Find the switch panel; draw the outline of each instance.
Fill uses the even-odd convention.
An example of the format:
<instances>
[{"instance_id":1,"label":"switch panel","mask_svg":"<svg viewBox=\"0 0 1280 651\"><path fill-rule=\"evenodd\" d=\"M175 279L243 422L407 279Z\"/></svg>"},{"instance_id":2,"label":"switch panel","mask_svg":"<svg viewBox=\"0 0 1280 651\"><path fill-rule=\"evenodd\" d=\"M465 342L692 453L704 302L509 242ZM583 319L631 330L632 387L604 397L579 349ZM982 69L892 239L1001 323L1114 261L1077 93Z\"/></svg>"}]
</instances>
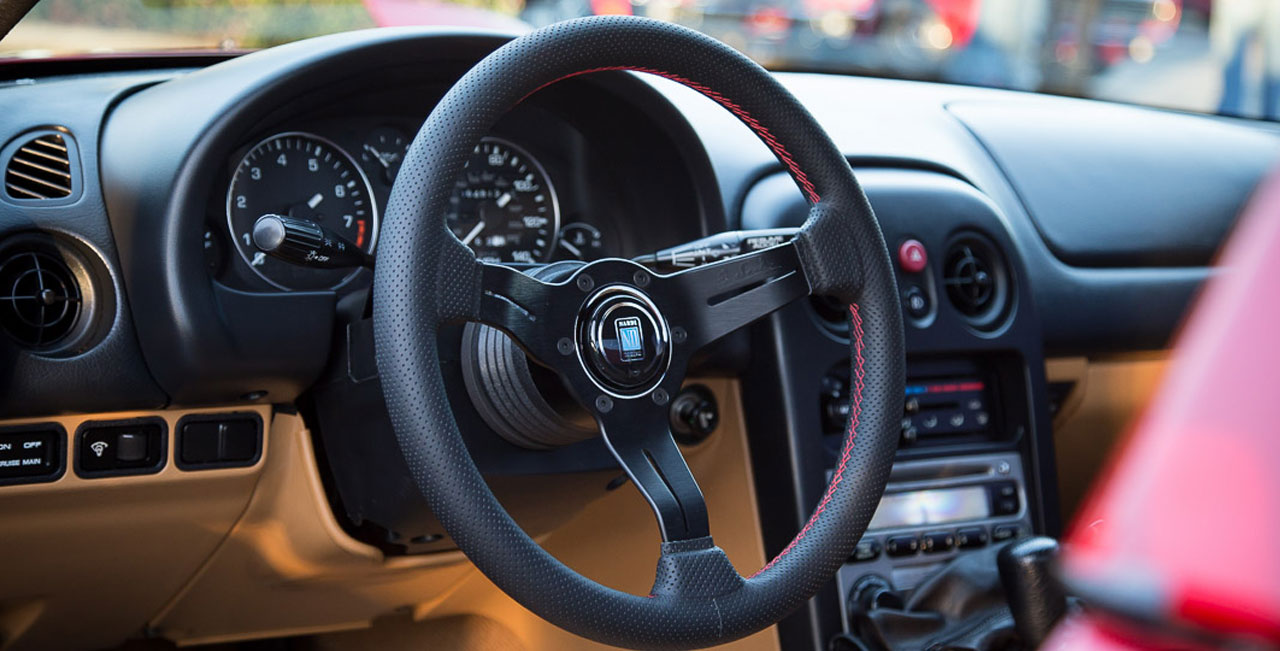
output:
<instances>
[{"instance_id":1,"label":"switch panel","mask_svg":"<svg viewBox=\"0 0 1280 651\"><path fill-rule=\"evenodd\" d=\"M258 415L253 413L195 415L183 418L178 425L176 462L181 469L188 470L252 466L260 459L262 450L262 422Z\"/></svg>"},{"instance_id":2,"label":"switch panel","mask_svg":"<svg viewBox=\"0 0 1280 651\"><path fill-rule=\"evenodd\" d=\"M83 477L93 477L148 474L156 473L165 465L167 448L167 426L164 420L156 417L120 421L92 421L84 423L76 431L75 473Z\"/></svg>"},{"instance_id":3,"label":"switch panel","mask_svg":"<svg viewBox=\"0 0 1280 651\"><path fill-rule=\"evenodd\" d=\"M60 478L65 470L65 450L66 432L60 425L53 423L42 423L0 429L0 485L47 482Z\"/></svg>"}]
</instances>

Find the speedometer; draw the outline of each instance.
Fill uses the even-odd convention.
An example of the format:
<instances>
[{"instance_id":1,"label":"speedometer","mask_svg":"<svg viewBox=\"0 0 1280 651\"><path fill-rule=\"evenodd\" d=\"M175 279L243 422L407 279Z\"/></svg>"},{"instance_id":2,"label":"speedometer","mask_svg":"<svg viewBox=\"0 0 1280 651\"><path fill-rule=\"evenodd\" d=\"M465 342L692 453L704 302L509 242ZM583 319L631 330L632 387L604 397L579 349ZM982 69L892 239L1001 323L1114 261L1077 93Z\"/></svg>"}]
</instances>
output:
<instances>
[{"instance_id":1,"label":"speedometer","mask_svg":"<svg viewBox=\"0 0 1280 651\"><path fill-rule=\"evenodd\" d=\"M318 269L293 265L262 253L252 243L253 226L263 214L271 213L312 220L340 234L366 252L372 252L377 236L377 211L368 179L349 154L332 142L311 134L290 132L275 135L258 143L241 159L233 175L227 197L227 216L229 228L239 254L254 272L272 285L285 289L323 289L341 284L356 272L344 269Z\"/></svg>"},{"instance_id":2,"label":"speedometer","mask_svg":"<svg viewBox=\"0 0 1280 651\"><path fill-rule=\"evenodd\" d=\"M446 216L448 226L459 239L473 249L479 259L492 262L545 262L551 257L559 225L559 207L555 191L544 169L528 152L505 140L487 137L473 150L455 187Z\"/></svg>"}]
</instances>

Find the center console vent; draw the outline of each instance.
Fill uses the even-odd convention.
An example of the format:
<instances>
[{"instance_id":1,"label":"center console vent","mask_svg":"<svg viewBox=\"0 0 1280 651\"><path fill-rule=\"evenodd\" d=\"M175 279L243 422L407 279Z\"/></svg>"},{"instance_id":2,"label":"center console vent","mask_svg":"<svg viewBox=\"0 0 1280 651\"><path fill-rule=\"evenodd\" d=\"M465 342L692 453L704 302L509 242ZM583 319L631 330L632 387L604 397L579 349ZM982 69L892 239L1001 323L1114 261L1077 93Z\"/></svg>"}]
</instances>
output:
<instances>
[{"instance_id":1,"label":"center console vent","mask_svg":"<svg viewBox=\"0 0 1280 651\"><path fill-rule=\"evenodd\" d=\"M991 331L1003 323L1009 312L1012 294L1011 277L999 251L989 240L975 233L965 233L955 238L948 247L943 262L943 283L948 299L968 324L978 330Z\"/></svg>"}]
</instances>

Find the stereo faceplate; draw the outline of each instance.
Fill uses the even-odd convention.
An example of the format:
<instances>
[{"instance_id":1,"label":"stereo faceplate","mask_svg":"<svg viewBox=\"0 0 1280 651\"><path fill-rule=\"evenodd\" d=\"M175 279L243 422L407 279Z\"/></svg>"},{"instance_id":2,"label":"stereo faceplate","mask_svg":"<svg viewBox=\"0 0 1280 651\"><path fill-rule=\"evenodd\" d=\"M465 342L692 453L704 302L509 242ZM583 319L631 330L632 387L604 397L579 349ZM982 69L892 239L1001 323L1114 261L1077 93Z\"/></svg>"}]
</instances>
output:
<instances>
[{"instance_id":1,"label":"stereo faceplate","mask_svg":"<svg viewBox=\"0 0 1280 651\"><path fill-rule=\"evenodd\" d=\"M837 577L842 611L847 612L846 600L850 588L862 577L874 574L887 580L895 590L909 590L956 556L1032 533L1022 462L1016 453L1006 453L895 462L881 505L868 529L853 556L840 570Z\"/></svg>"}]
</instances>

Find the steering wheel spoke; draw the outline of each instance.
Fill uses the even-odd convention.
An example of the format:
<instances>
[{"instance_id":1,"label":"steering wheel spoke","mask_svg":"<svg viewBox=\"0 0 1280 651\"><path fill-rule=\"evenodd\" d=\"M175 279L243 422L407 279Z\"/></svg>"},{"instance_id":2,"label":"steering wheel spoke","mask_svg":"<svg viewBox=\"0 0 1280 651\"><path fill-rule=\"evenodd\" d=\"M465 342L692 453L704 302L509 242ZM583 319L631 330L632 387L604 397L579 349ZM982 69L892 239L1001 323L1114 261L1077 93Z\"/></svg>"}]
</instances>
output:
<instances>
[{"instance_id":1,"label":"steering wheel spoke","mask_svg":"<svg viewBox=\"0 0 1280 651\"><path fill-rule=\"evenodd\" d=\"M655 406L650 400L637 400L619 401L613 410L599 417L600 430L607 445L623 469L651 506L657 518L663 541L667 543L709 537L708 513L704 497L684 458L672 436L667 422L666 409Z\"/></svg>"},{"instance_id":2,"label":"steering wheel spoke","mask_svg":"<svg viewBox=\"0 0 1280 651\"><path fill-rule=\"evenodd\" d=\"M552 309L559 293L565 291L563 285L547 283L507 266L479 262L481 266L481 287L482 293L477 321L504 331L530 356L540 363L557 370L563 365L564 354L557 349L559 339L572 336L572 318L565 319L563 310Z\"/></svg>"},{"instance_id":3,"label":"steering wheel spoke","mask_svg":"<svg viewBox=\"0 0 1280 651\"><path fill-rule=\"evenodd\" d=\"M688 334L690 350L695 350L753 322L809 294L810 289L794 244L788 242L774 247L683 271L664 278L664 292L678 300L670 316L673 322L682 324Z\"/></svg>"}]
</instances>

